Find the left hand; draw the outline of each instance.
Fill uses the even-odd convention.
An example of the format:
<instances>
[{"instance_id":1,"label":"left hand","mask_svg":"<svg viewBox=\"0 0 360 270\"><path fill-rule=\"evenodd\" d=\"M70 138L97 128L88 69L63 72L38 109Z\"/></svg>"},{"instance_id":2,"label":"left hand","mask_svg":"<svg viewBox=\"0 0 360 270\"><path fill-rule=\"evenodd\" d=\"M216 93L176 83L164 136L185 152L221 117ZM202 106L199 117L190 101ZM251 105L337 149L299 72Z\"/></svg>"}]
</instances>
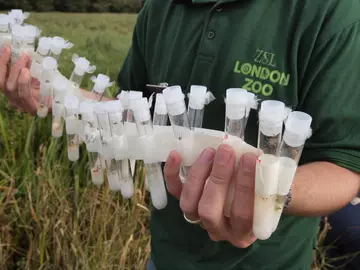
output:
<instances>
[{"instance_id":1,"label":"left hand","mask_svg":"<svg viewBox=\"0 0 360 270\"><path fill-rule=\"evenodd\" d=\"M181 162L181 156L175 151L171 152L165 166L164 173L168 189L171 194L180 200L180 207L188 219L193 220L201 219L202 224L213 241L227 241L240 248L246 248L250 246L257 240L252 231L255 187L255 170L257 157L253 154L245 154L241 156L237 169L235 169L236 155L234 149L228 145L221 145L217 150L211 149L205 149L193 165L188 174L187 182L183 185L180 180L179 173ZM231 209L231 215L229 219L223 214L229 187L231 181L235 181L235 194Z\"/></svg>"}]
</instances>

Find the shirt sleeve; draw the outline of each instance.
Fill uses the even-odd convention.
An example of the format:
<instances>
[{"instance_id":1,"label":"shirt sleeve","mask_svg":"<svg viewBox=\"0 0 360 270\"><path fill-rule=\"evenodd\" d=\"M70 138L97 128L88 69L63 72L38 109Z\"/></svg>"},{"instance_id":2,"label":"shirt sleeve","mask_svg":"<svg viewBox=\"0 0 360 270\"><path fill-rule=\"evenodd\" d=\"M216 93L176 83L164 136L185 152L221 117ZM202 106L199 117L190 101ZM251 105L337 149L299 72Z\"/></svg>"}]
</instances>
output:
<instances>
[{"instance_id":1,"label":"shirt sleeve","mask_svg":"<svg viewBox=\"0 0 360 270\"><path fill-rule=\"evenodd\" d=\"M147 14L146 7L148 3L147 2L138 15L138 16L133 33L132 44L129 50L118 76L117 81L120 90L130 90L141 91L144 93L144 97L148 97L148 92L146 89L146 85L148 82L147 72L144 54L144 47L146 35L146 20Z\"/></svg>"},{"instance_id":2,"label":"shirt sleeve","mask_svg":"<svg viewBox=\"0 0 360 270\"><path fill-rule=\"evenodd\" d=\"M309 114L313 117L313 132L312 137L306 143L302 157L301 163L305 163L317 161L325 161L333 163L356 172L360 173L360 20L347 26L316 45L303 78L305 78L300 86L299 97L299 109Z\"/></svg>"}]
</instances>

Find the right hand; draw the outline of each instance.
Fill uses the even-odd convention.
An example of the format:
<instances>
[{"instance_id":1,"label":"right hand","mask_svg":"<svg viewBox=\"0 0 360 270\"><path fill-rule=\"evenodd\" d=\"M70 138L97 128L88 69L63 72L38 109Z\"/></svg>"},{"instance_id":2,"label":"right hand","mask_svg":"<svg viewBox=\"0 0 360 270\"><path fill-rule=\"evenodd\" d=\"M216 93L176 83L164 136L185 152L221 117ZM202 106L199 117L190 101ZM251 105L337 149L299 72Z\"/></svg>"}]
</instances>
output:
<instances>
[{"instance_id":1,"label":"right hand","mask_svg":"<svg viewBox=\"0 0 360 270\"><path fill-rule=\"evenodd\" d=\"M27 112L35 116L37 110L38 102L38 97L39 89L38 84L32 83L29 68L30 62L30 58L26 55L23 54L11 68L9 64L11 57L11 51L10 47L6 46L0 49L0 91L8 98L9 104L17 109L22 112Z\"/></svg>"}]
</instances>

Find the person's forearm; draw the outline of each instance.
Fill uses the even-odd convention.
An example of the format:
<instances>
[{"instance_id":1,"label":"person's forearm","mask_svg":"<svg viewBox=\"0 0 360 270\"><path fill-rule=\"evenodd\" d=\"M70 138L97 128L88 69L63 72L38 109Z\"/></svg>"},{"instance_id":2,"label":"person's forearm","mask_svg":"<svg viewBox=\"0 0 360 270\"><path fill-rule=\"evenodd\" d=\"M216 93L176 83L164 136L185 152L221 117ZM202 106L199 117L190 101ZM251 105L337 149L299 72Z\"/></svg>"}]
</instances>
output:
<instances>
[{"instance_id":1,"label":"person's forearm","mask_svg":"<svg viewBox=\"0 0 360 270\"><path fill-rule=\"evenodd\" d=\"M304 216L325 216L337 211L347 205L358 194L360 187L360 175L328 162L315 162L304 166L300 166L294 180L292 191L292 201L286 213L287 215Z\"/></svg>"}]
</instances>

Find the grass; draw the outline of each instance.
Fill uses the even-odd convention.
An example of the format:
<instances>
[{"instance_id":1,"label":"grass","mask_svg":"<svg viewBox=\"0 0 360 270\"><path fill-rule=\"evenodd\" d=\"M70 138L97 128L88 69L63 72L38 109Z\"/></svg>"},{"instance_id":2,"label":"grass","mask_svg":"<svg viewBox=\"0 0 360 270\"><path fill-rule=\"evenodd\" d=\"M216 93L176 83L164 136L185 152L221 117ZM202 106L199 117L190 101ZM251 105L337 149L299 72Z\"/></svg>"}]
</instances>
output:
<instances>
[{"instance_id":1,"label":"grass","mask_svg":"<svg viewBox=\"0 0 360 270\"><path fill-rule=\"evenodd\" d=\"M107 187L97 188L91 184L86 152L82 147L81 160L74 164L68 161L64 138L57 140L50 137L50 119L40 119L16 112L8 107L5 97L0 96L0 179L0 269L144 269L150 250L150 237L148 231L149 211L149 200L144 187L142 166L138 163L135 183L137 187L136 195L129 201L124 201L119 194L110 193ZM32 13L28 23L41 27L43 36L61 36L76 44L73 48L64 52L60 64L60 71L68 77L74 68L71 59L73 52L85 57L93 64L97 65L96 73L105 73L115 80L131 43L132 32L136 19L136 15L118 14L77 14L55 13ZM316 254L317 259L314 263L314 269L326 269L328 265L324 255L324 248L321 244L329 228L327 226L319 235L320 245ZM89 79L90 75L86 75L83 86L89 90L92 85ZM111 95L117 90L115 86L106 94Z\"/></svg>"}]
</instances>

